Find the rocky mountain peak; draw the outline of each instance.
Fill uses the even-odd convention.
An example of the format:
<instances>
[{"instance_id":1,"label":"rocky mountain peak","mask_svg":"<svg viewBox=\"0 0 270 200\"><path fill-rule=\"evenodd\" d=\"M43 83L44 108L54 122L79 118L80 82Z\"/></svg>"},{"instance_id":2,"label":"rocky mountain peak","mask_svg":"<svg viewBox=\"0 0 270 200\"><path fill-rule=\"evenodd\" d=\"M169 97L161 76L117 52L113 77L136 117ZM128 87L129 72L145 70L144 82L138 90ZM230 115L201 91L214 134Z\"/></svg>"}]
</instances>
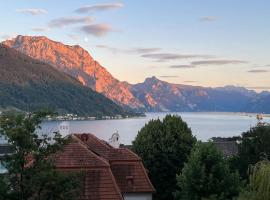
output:
<instances>
[{"instance_id":1,"label":"rocky mountain peak","mask_svg":"<svg viewBox=\"0 0 270 200\"><path fill-rule=\"evenodd\" d=\"M8 46L15 49L35 59L37 59L52 65L59 70L69 74L77 79L84 85L91 88L96 91L103 94L107 97L120 104L129 106L133 108L143 107L143 105L134 97L129 88L129 85L121 82L115 78L103 67L96 61L92 57L87 51L78 45L71 46L62 44L62 43L51 40L44 36L22 36L20 35L13 39L2 43Z\"/></svg>"}]
</instances>

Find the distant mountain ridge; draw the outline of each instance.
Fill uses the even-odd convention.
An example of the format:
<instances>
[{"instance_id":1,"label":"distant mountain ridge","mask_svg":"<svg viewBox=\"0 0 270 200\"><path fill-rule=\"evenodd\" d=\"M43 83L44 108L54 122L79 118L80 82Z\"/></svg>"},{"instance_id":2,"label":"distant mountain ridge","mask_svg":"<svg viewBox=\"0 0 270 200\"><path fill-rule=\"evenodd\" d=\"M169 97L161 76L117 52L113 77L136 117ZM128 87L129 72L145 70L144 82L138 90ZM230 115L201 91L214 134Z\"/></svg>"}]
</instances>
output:
<instances>
[{"instance_id":1,"label":"distant mountain ridge","mask_svg":"<svg viewBox=\"0 0 270 200\"><path fill-rule=\"evenodd\" d=\"M50 109L54 109L60 113L72 113L82 115L94 116L109 115L126 115L125 111L119 106L102 95L88 88L81 85L79 81L68 75L43 62L34 59L2 44L0 44L0 108L15 108L24 111L31 111L41 109L45 107Z\"/></svg>"},{"instance_id":2,"label":"distant mountain ridge","mask_svg":"<svg viewBox=\"0 0 270 200\"><path fill-rule=\"evenodd\" d=\"M78 45L72 46L65 45L61 43L53 41L45 37L39 36L17 36L15 39L4 41L4 44L21 52L31 57L45 62L51 64L59 70L65 72L74 77L84 85L104 95L120 105L124 106L128 106L134 109L145 111L208 111L241 112L265 112L270 113L270 93L266 92L258 94L254 91L241 87L229 86L213 88L186 85L169 83L158 79L155 77L146 78L144 82L132 85L126 82L122 82L113 77L107 70L91 57L89 53Z\"/></svg>"},{"instance_id":3,"label":"distant mountain ridge","mask_svg":"<svg viewBox=\"0 0 270 200\"><path fill-rule=\"evenodd\" d=\"M208 87L192 86L178 84L174 84L159 80L155 76L147 79L142 83L136 84L132 86L132 92L140 101L144 103L148 110L153 111L207 111L230 112L265 112L270 113L270 105L266 102L270 102L270 93L266 92L258 94L254 91L246 89L241 87L229 86L213 88Z\"/></svg>"}]
</instances>

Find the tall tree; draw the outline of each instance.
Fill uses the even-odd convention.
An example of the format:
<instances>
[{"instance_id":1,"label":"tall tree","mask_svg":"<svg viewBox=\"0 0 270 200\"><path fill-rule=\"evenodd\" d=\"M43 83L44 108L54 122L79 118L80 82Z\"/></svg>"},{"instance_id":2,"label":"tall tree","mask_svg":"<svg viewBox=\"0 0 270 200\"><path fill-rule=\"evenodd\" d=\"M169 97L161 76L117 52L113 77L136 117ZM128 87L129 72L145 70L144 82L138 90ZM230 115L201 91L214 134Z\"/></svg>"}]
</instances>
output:
<instances>
[{"instance_id":1,"label":"tall tree","mask_svg":"<svg viewBox=\"0 0 270 200\"><path fill-rule=\"evenodd\" d=\"M173 115L168 115L161 121L160 119L152 120L141 129L138 134L133 144L133 150L142 158L144 163L146 167L149 171L149 175L152 182L156 190L156 194L154 194L154 199L165 200L172 199L176 188L176 174L180 172L187 158L190 153L192 148L196 141L196 138L192 134L191 130L186 123L182 120L180 116Z\"/></svg>"},{"instance_id":2,"label":"tall tree","mask_svg":"<svg viewBox=\"0 0 270 200\"><path fill-rule=\"evenodd\" d=\"M190 200L213 199L224 200L231 199L237 196L241 188L241 184L238 172L230 172L229 165L225 159L220 151L211 143L198 143L192 152L189 158L182 171L182 173L177 176L177 183L180 190L176 194L176 199L183 200Z\"/></svg>"},{"instance_id":3,"label":"tall tree","mask_svg":"<svg viewBox=\"0 0 270 200\"><path fill-rule=\"evenodd\" d=\"M63 145L67 143L68 139L63 139L59 133L54 133L51 139L47 135L39 136L36 130L40 128L41 121L49 112L35 112L37 113L25 114L19 113L13 114L9 113L0 115L0 133L8 138L8 141L12 148L12 153L0 159L1 161L7 169L7 173L0 176L0 183L1 187L0 192L0 199L13 200L36 200L50 200L54 199L61 200L66 199L71 200L77 198L80 190L80 178L77 174L60 172L55 169L50 155L62 149Z\"/></svg>"},{"instance_id":4,"label":"tall tree","mask_svg":"<svg viewBox=\"0 0 270 200\"><path fill-rule=\"evenodd\" d=\"M243 133L242 136L242 140L240 144L239 145L239 152L238 156L234 159L234 165L238 168L240 173L242 177L247 178L248 178L248 174L247 172L250 165L254 165L258 162L265 159L270 159L270 126L265 125L267 126L257 126L252 128L248 131Z\"/></svg>"}]
</instances>

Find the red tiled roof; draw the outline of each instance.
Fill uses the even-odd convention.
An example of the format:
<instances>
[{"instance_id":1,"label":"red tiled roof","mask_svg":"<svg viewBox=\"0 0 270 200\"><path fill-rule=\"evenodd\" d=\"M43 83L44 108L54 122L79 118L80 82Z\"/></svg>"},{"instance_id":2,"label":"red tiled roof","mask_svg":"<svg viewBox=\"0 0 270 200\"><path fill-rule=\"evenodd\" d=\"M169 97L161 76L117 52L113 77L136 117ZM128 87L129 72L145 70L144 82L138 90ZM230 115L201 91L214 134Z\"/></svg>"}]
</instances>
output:
<instances>
[{"instance_id":1,"label":"red tiled roof","mask_svg":"<svg viewBox=\"0 0 270 200\"><path fill-rule=\"evenodd\" d=\"M128 149L120 148L114 148L104 141L99 139L91 134L73 134L71 137L71 142L64 146L64 149L53 156L56 168L62 171L74 171L83 170L84 174L84 188L80 196L80 200L123 200L122 193L153 193L154 189L149 179L140 157Z\"/></svg>"},{"instance_id":2,"label":"red tiled roof","mask_svg":"<svg viewBox=\"0 0 270 200\"><path fill-rule=\"evenodd\" d=\"M65 146L63 150L58 152L54 157L55 157L54 161L57 168L82 168L103 167L109 167L109 163L95 154L82 144L80 142L73 139L72 142L66 145Z\"/></svg>"},{"instance_id":3,"label":"red tiled roof","mask_svg":"<svg viewBox=\"0 0 270 200\"><path fill-rule=\"evenodd\" d=\"M104 141L99 139L95 136L92 134L75 134L75 136L79 138L81 141L87 145L89 149L90 149L102 157L110 161L116 160L114 161L121 160L127 160L131 161L132 160L137 161L142 159L130 150L125 148L114 148Z\"/></svg>"},{"instance_id":4,"label":"red tiled roof","mask_svg":"<svg viewBox=\"0 0 270 200\"><path fill-rule=\"evenodd\" d=\"M142 162L116 162L111 165L111 169L113 173L119 187L122 193L129 193L146 192L144 193L150 192L154 192L154 189L148 177Z\"/></svg>"},{"instance_id":5,"label":"red tiled roof","mask_svg":"<svg viewBox=\"0 0 270 200\"><path fill-rule=\"evenodd\" d=\"M87 145L88 148L107 160L110 163L111 169L118 185L122 193L151 192L155 191L149 179L146 171L143 165L140 157L128 149L122 148L114 148L104 141L99 139L92 134L75 134L76 137L80 139L83 143Z\"/></svg>"},{"instance_id":6,"label":"red tiled roof","mask_svg":"<svg viewBox=\"0 0 270 200\"><path fill-rule=\"evenodd\" d=\"M110 168L103 168L99 169L90 169L84 170L84 186L79 199L82 200L123 200L123 198L120 190L116 183L111 171ZM67 170L70 171L74 172L77 170Z\"/></svg>"}]
</instances>

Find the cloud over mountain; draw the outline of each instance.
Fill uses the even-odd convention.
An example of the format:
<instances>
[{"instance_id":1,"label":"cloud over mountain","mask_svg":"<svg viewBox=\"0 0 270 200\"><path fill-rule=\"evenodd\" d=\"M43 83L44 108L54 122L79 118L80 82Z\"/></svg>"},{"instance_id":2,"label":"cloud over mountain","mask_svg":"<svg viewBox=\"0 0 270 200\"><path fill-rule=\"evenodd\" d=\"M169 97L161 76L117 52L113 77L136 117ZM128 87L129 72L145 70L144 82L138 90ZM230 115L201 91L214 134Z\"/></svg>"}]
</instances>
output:
<instances>
[{"instance_id":1,"label":"cloud over mountain","mask_svg":"<svg viewBox=\"0 0 270 200\"><path fill-rule=\"evenodd\" d=\"M270 71L268 70L250 70L247 72L252 73L265 73Z\"/></svg>"},{"instance_id":2,"label":"cloud over mountain","mask_svg":"<svg viewBox=\"0 0 270 200\"><path fill-rule=\"evenodd\" d=\"M206 59L214 57L210 55L206 55L190 54L184 54L168 53L158 53L156 54L143 54L142 57L147 58L153 59L160 62L165 61L175 60L182 59L188 59L195 58Z\"/></svg>"},{"instance_id":3,"label":"cloud over mountain","mask_svg":"<svg viewBox=\"0 0 270 200\"><path fill-rule=\"evenodd\" d=\"M43 27L36 27L32 28L32 31L39 32L46 32L50 29L49 28Z\"/></svg>"},{"instance_id":4,"label":"cloud over mountain","mask_svg":"<svg viewBox=\"0 0 270 200\"><path fill-rule=\"evenodd\" d=\"M91 24L89 25L85 25L81 27L81 29L84 33L93 35L99 37L103 36L112 31L113 30L110 24Z\"/></svg>"},{"instance_id":5,"label":"cloud over mountain","mask_svg":"<svg viewBox=\"0 0 270 200\"><path fill-rule=\"evenodd\" d=\"M194 68L197 66L191 65L172 65L168 67L171 68L178 69L182 69L186 68L186 69L190 68Z\"/></svg>"},{"instance_id":6,"label":"cloud over mountain","mask_svg":"<svg viewBox=\"0 0 270 200\"><path fill-rule=\"evenodd\" d=\"M97 48L105 49L110 51L114 53L135 53L139 54L152 53L158 51L162 50L160 49L162 48L128 48L126 49L113 47L106 45L96 45Z\"/></svg>"},{"instance_id":7,"label":"cloud over mountain","mask_svg":"<svg viewBox=\"0 0 270 200\"><path fill-rule=\"evenodd\" d=\"M159 76L159 78L178 78L180 76L172 75L161 75L163 76Z\"/></svg>"},{"instance_id":8,"label":"cloud over mountain","mask_svg":"<svg viewBox=\"0 0 270 200\"><path fill-rule=\"evenodd\" d=\"M53 27L55 28L60 27L60 28L72 25L84 23L90 23L94 21L93 17L89 16L83 17L73 16L69 16L71 17L62 17L51 20L48 25L50 26L48 27Z\"/></svg>"},{"instance_id":9,"label":"cloud over mountain","mask_svg":"<svg viewBox=\"0 0 270 200\"><path fill-rule=\"evenodd\" d=\"M243 64L248 63L247 61L237 60L203 60L199 61L195 61L191 62L191 65L201 66L202 65L222 65L237 64Z\"/></svg>"},{"instance_id":10,"label":"cloud over mountain","mask_svg":"<svg viewBox=\"0 0 270 200\"><path fill-rule=\"evenodd\" d=\"M80 13L84 13L96 11L100 11L113 10L121 8L125 5L121 3L105 3L103 4L87 5L81 7L76 10L75 11L75 12Z\"/></svg>"}]
</instances>

